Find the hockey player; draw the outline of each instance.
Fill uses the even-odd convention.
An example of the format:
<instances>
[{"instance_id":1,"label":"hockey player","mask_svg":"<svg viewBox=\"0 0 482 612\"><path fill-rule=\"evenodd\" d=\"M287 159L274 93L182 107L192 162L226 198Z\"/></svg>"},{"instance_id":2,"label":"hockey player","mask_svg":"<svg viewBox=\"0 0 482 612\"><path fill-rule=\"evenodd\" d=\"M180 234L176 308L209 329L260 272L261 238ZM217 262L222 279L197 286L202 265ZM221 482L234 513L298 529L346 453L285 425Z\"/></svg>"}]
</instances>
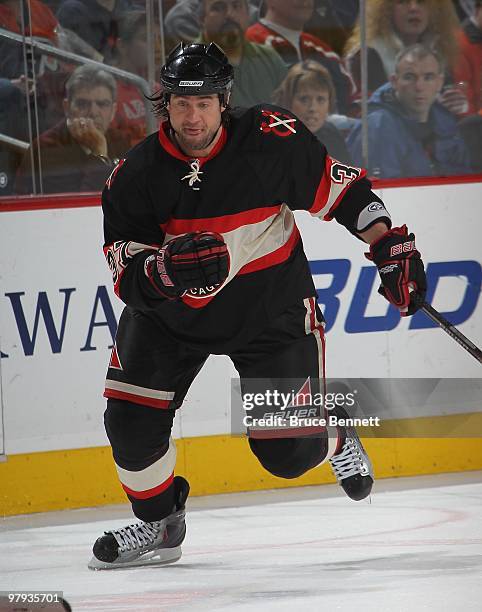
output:
<instances>
[{"instance_id":1,"label":"hockey player","mask_svg":"<svg viewBox=\"0 0 482 612\"><path fill-rule=\"evenodd\" d=\"M423 296L426 288L424 270L414 239L405 226L393 228L383 202L373 192L363 170L342 164L328 156L323 145L289 111L267 104L245 109L228 107L233 71L223 52L214 44L180 44L170 55L161 71L162 92L153 100L164 121L159 130L132 149L113 171L103 192L105 254L113 275L115 293L125 302L107 375L105 423L120 481L140 522L104 533L95 543L89 568L103 569L173 562L180 558L185 531L184 511L190 485L180 476L173 477L177 452L170 433L175 413L209 354L225 354L231 358L243 381L264 378L281 382L286 378L319 381L324 373L324 341L322 315L316 303L316 292L292 210L305 210L324 221L334 219L371 246L366 256L379 267L383 295L407 316L417 309L410 301L410 289ZM250 448L267 471L281 478L295 478L327 460L349 498L360 500L369 495L374 479L369 459L354 429L341 427L315 436L248 437Z\"/></svg>"}]
</instances>

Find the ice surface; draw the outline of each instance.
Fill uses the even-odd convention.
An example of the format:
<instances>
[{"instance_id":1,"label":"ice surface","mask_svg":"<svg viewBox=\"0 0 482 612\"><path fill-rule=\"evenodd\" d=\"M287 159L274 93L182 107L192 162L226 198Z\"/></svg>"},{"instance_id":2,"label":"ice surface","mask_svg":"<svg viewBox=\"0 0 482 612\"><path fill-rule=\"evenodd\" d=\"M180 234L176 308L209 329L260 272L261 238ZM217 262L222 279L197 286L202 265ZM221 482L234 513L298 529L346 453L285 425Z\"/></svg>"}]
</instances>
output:
<instances>
[{"instance_id":1,"label":"ice surface","mask_svg":"<svg viewBox=\"0 0 482 612\"><path fill-rule=\"evenodd\" d=\"M188 532L181 561L170 566L97 572L87 570L92 543L105 530L133 522L127 506L7 518L0 525L0 589L61 590L75 610L128 612L187 610L271 611L322 610L401 612L422 610L456 612L482 610L482 476L475 472L469 475L379 481L370 504L352 502L335 486L190 499L188 509Z\"/></svg>"}]
</instances>

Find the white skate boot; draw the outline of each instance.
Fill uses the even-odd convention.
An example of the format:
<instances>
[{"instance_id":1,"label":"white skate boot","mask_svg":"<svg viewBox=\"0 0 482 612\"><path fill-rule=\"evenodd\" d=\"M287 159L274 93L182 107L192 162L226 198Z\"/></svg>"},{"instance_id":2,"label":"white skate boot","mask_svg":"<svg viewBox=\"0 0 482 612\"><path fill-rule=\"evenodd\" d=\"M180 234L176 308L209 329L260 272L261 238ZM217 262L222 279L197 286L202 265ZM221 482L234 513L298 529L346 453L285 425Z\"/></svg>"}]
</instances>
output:
<instances>
[{"instance_id":1,"label":"white skate boot","mask_svg":"<svg viewBox=\"0 0 482 612\"><path fill-rule=\"evenodd\" d=\"M374 482L373 469L369 458L362 444L354 427L346 427L346 438L341 452L328 460L330 464L338 482L348 496L355 501L359 501L367 497L370 493ZM337 407L332 411L338 417L343 419L349 418L347 413L341 407Z\"/></svg>"},{"instance_id":2,"label":"white skate boot","mask_svg":"<svg viewBox=\"0 0 482 612\"><path fill-rule=\"evenodd\" d=\"M184 539L186 531L185 520L185 504L189 491L189 484L183 477L174 477L176 500L175 510L167 517L157 522L141 522L107 532L96 540L93 549L93 556L88 565L89 569L95 570L112 569L150 565L161 565L175 562L181 558L181 544Z\"/></svg>"}]
</instances>

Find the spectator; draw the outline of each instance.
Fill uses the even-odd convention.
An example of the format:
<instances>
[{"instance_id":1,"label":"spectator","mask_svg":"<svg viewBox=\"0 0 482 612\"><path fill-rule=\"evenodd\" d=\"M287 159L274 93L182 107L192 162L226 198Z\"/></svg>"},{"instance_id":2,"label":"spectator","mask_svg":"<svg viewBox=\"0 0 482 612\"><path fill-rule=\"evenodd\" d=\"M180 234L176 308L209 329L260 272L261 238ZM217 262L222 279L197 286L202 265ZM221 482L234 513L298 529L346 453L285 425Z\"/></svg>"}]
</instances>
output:
<instances>
[{"instance_id":1,"label":"spectator","mask_svg":"<svg viewBox=\"0 0 482 612\"><path fill-rule=\"evenodd\" d=\"M27 112L27 100L33 92L32 79L34 69L37 77L44 72L46 65L58 64L46 56L36 53L30 57L30 48L27 48L28 72L25 76L23 49L21 45L8 39L0 38L0 134L24 141L28 141ZM18 34L32 35L36 39L48 44L56 45L58 22L49 8L38 0L31 0L30 13L26 3L18 0L0 0L0 27ZM12 190L16 169L22 157L18 150L2 142L0 146L0 195L8 195ZM22 19L26 26L22 33ZM39 106L39 115L42 116L42 110ZM28 20L31 15L31 24Z\"/></svg>"},{"instance_id":2,"label":"spectator","mask_svg":"<svg viewBox=\"0 0 482 612\"><path fill-rule=\"evenodd\" d=\"M15 107L16 116L15 134L9 134L21 139L28 139L27 114L27 104L29 104L32 116L39 121L39 133L58 122L62 116L62 100L66 81L74 67L37 50L32 51L29 45L26 46L27 60L27 75L25 70L22 44L0 38L0 74L2 78L0 85L0 108L5 106L5 101L12 95L11 86L18 87L24 96ZM63 29L47 4L38 0L31 0L30 4L16 0L0 0L0 26L21 35L22 19L25 23L25 33L32 36L37 41L78 53L80 40L73 32ZM33 84L34 75L36 81L35 85L36 109L34 105ZM82 49L87 49L88 45L83 44ZM0 124L5 123L0 116ZM34 121L34 133L37 127ZM31 18L31 28L29 22Z\"/></svg>"},{"instance_id":3,"label":"spectator","mask_svg":"<svg viewBox=\"0 0 482 612\"><path fill-rule=\"evenodd\" d=\"M287 76L274 95L274 101L277 105L287 108L296 115L325 146L329 155L346 164L351 164L351 157L347 149L343 136L339 130L327 120L335 105L335 92L332 80L328 71L318 63L309 60L302 63L296 64L290 68Z\"/></svg>"},{"instance_id":4,"label":"spectator","mask_svg":"<svg viewBox=\"0 0 482 612\"><path fill-rule=\"evenodd\" d=\"M312 17L306 26L306 31L325 41L338 53L342 53L346 41L350 34L357 17L359 8L359 0L316 0L316 7ZM164 22L165 34L169 49L182 41L192 42L198 38L200 33L199 8L202 0L177 0L167 13ZM248 4L250 19L250 24L256 23L265 0L250 0Z\"/></svg>"},{"instance_id":5,"label":"spectator","mask_svg":"<svg viewBox=\"0 0 482 612\"><path fill-rule=\"evenodd\" d=\"M459 128L470 155L472 172L477 173L482 173L482 117L481 113L476 115L472 115L462 119L459 124Z\"/></svg>"},{"instance_id":6,"label":"spectator","mask_svg":"<svg viewBox=\"0 0 482 612\"><path fill-rule=\"evenodd\" d=\"M67 192L97 191L101 189L110 172L113 158L122 155L128 145L108 129L116 111L116 83L112 76L102 69L93 66L85 65L74 70L66 85L66 98L64 102L65 120L39 136L39 142L41 153L42 191L46 193ZM29 152L24 156L17 175L16 192L20 194L30 194L33 190L33 184ZM36 159L36 176L39 177L39 165ZM37 141L33 142L33 151L37 152Z\"/></svg>"},{"instance_id":7,"label":"spectator","mask_svg":"<svg viewBox=\"0 0 482 612\"><path fill-rule=\"evenodd\" d=\"M436 48L450 74L456 60L458 49L455 35L460 25L451 0L371 0L366 5L368 57L368 89L371 93L387 82L394 70L396 55L405 47L417 43ZM347 43L345 52L347 63L359 91L360 89L360 28L359 23L355 28L351 37ZM458 109L457 100L454 107L447 101L447 107L453 111Z\"/></svg>"},{"instance_id":8,"label":"spectator","mask_svg":"<svg viewBox=\"0 0 482 612\"><path fill-rule=\"evenodd\" d=\"M342 55L346 42L350 36L359 14L359 0L316 0L315 5L315 9L313 15L305 27L305 31L316 36L330 46L337 54Z\"/></svg>"},{"instance_id":9,"label":"spectator","mask_svg":"<svg viewBox=\"0 0 482 612\"><path fill-rule=\"evenodd\" d=\"M202 9L202 0L178 0L169 10L166 14L164 22L164 29L167 42L167 49L169 50L180 42L193 42L198 39L201 33L201 25L200 16ZM249 18L250 23L254 23L257 19L258 15L258 3L262 0L252 0L248 2Z\"/></svg>"},{"instance_id":10,"label":"spectator","mask_svg":"<svg viewBox=\"0 0 482 612\"><path fill-rule=\"evenodd\" d=\"M30 0L31 28L29 22L29 11L25 0L0 0L0 27L18 34L22 34L21 26L22 22L22 12L25 25L25 34L45 43L55 45L57 44L57 32L58 22L48 6L39 0ZM21 45L15 42L0 38L0 77L9 79L26 78L24 67L23 51ZM36 74L43 72L44 63L51 61L48 57L43 55L35 56L36 64Z\"/></svg>"},{"instance_id":11,"label":"spectator","mask_svg":"<svg viewBox=\"0 0 482 612\"><path fill-rule=\"evenodd\" d=\"M110 61L117 40L119 15L130 8L130 0L63 0L57 12L57 18L62 26L72 31L102 55L104 61Z\"/></svg>"},{"instance_id":12,"label":"spectator","mask_svg":"<svg viewBox=\"0 0 482 612\"><path fill-rule=\"evenodd\" d=\"M472 16L463 22L459 37L460 55L454 71L455 81L464 83L467 89L468 109L468 114L478 113L482 108L482 0L475 0L473 12Z\"/></svg>"},{"instance_id":13,"label":"spectator","mask_svg":"<svg viewBox=\"0 0 482 612\"><path fill-rule=\"evenodd\" d=\"M355 88L351 78L345 69L339 56L331 50L331 48L316 37L303 31L304 26L310 19L313 13L314 5L314 0L306 0L301 4L296 0L265 0L266 14L259 22L249 27L246 33L248 40L273 47L279 54L285 63L289 67L300 61L311 59L319 62L329 71L335 86L338 107L338 111L347 114Z\"/></svg>"},{"instance_id":14,"label":"spectator","mask_svg":"<svg viewBox=\"0 0 482 612\"><path fill-rule=\"evenodd\" d=\"M271 49L254 43L248 42L245 38L245 32L249 23L249 14L247 0L203 0L200 16L202 28L201 40L205 43L214 42L222 48L234 69L234 83L231 100L231 106L251 106L270 101L273 92L286 75L287 69L277 53Z\"/></svg>"},{"instance_id":15,"label":"spectator","mask_svg":"<svg viewBox=\"0 0 482 612\"><path fill-rule=\"evenodd\" d=\"M0 79L0 134L12 138L25 141L26 137L25 131L19 120L18 109L24 105L24 97L20 89L16 87L7 79ZM0 141L0 197L12 194L15 175L16 170L21 160L22 155L17 148L10 145L3 141Z\"/></svg>"},{"instance_id":16,"label":"spectator","mask_svg":"<svg viewBox=\"0 0 482 612\"><path fill-rule=\"evenodd\" d=\"M146 12L138 10L132 10L124 14L119 21L119 34L112 63L117 67L147 80L147 35ZM117 79L117 111L111 127L124 136L129 143L129 148L135 145L146 136L146 107L144 95L137 86L121 79ZM160 57L160 50L159 37L155 38L155 55L158 63Z\"/></svg>"},{"instance_id":17,"label":"spectator","mask_svg":"<svg viewBox=\"0 0 482 612\"><path fill-rule=\"evenodd\" d=\"M373 175L386 178L462 174L471 172L468 153L457 127L456 118L436 100L444 79L444 66L437 52L417 43L401 51L396 61L395 72L391 77L391 81L377 90L370 99L368 118L368 170ZM356 165L362 164L361 141L361 126L356 126L348 137L348 145Z\"/></svg>"}]
</instances>

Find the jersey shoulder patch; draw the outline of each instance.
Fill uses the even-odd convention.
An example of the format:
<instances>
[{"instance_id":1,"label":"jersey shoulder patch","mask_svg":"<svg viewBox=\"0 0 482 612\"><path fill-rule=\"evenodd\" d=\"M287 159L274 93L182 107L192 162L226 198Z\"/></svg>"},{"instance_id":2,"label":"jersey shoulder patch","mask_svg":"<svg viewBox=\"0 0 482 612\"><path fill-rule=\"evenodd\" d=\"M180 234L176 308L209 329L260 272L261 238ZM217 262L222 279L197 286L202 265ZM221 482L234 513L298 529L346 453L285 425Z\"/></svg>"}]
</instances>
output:
<instances>
[{"instance_id":1,"label":"jersey shoulder patch","mask_svg":"<svg viewBox=\"0 0 482 612\"><path fill-rule=\"evenodd\" d=\"M267 104L257 106L258 115L257 120L258 128L262 135L269 137L270 136L283 139L289 138L297 134L300 128L300 121L289 111L280 107Z\"/></svg>"}]
</instances>

